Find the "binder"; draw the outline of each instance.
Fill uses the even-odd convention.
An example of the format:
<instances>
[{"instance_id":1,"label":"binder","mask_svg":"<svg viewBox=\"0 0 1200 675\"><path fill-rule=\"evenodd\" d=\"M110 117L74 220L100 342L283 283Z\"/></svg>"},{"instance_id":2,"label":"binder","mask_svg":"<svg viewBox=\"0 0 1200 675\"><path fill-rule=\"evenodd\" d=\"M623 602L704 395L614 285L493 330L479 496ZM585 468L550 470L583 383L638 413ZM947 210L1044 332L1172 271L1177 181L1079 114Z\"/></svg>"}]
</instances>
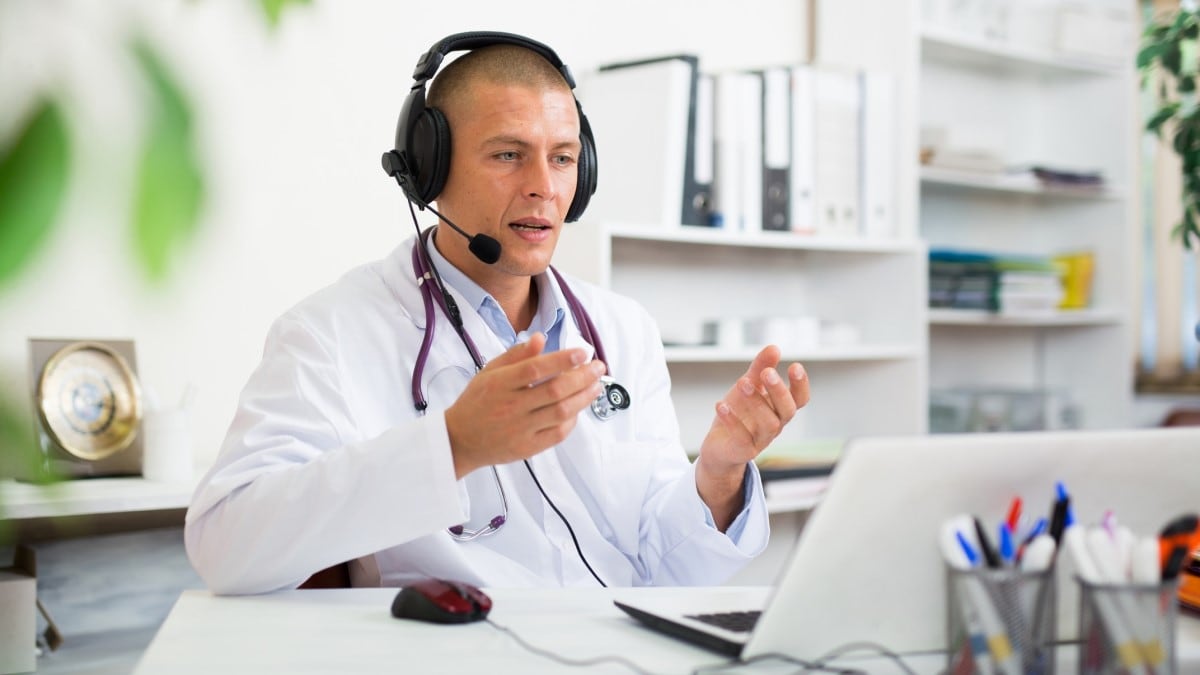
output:
<instances>
[{"instance_id":1,"label":"binder","mask_svg":"<svg viewBox=\"0 0 1200 675\"><path fill-rule=\"evenodd\" d=\"M856 236L860 235L859 198L860 128L861 95L857 71L820 68L814 71L814 147L815 161L816 229L819 234L835 236Z\"/></svg>"},{"instance_id":2,"label":"binder","mask_svg":"<svg viewBox=\"0 0 1200 675\"><path fill-rule=\"evenodd\" d=\"M740 230L743 216L742 184L743 178L740 166L742 159L740 138L742 131L741 117L742 113L741 99L744 94L741 82L747 75L736 72L723 72L715 76L714 154L715 168L713 187L713 207L712 222L714 226L731 231Z\"/></svg>"},{"instance_id":3,"label":"binder","mask_svg":"<svg viewBox=\"0 0 1200 675\"><path fill-rule=\"evenodd\" d=\"M863 72L860 77L862 96L861 157L861 203L860 212L863 236L871 238L895 238L898 234L894 201L894 191L896 144L894 84L891 75L878 72Z\"/></svg>"},{"instance_id":4,"label":"binder","mask_svg":"<svg viewBox=\"0 0 1200 675\"><path fill-rule=\"evenodd\" d=\"M764 158L762 141L763 129L763 80L760 73L748 72L741 75L740 82L742 90L740 116L741 131L739 138L741 153L740 169L742 177L742 211L741 230L748 232L763 231L763 172Z\"/></svg>"},{"instance_id":5,"label":"binder","mask_svg":"<svg viewBox=\"0 0 1200 675\"><path fill-rule=\"evenodd\" d=\"M596 141L600 177L587 214L590 218L658 228L709 224L711 177L704 183L705 171L711 176L711 154L706 157L702 149L697 159L696 141L697 127L707 122L698 102L699 73L698 56L682 54L604 65L580 81L579 98L591 124Z\"/></svg>"},{"instance_id":6,"label":"binder","mask_svg":"<svg viewBox=\"0 0 1200 675\"><path fill-rule=\"evenodd\" d=\"M793 232L812 235L816 230L815 173L815 135L814 124L815 102L813 67L806 65L795 65L790 70L791 91L790 166L790 191L789 196L790 224Z\"/></svg>"},{"instance_id":7,"label":"binder","mask_svg":"<svg viewBox=\"0 0 1200 675\"><path fill-rule=\"evenodd\" d=\"M764 69L761 74L762 84L762 132L761 136L762 154L762 190L761 194L762 214L761 228L766 231L789 231L791 227L790 200L791 181L790 177L791 151L791 79L789 69L780 67Z\"/></svg>"}]
</instances>

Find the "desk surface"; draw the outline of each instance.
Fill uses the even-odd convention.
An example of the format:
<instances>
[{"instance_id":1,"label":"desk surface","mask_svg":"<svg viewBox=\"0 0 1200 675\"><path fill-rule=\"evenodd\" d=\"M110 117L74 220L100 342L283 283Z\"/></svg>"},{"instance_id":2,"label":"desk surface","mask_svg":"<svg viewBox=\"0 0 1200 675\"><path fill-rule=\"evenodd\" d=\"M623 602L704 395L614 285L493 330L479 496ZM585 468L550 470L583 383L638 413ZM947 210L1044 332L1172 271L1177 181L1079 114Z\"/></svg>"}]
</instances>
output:
<instances>
[{"instance_id":1,"label":"desk surface","mask_svg":"<svg viewBox=\"0 0 1200 675\"><path fill-rule=\"evenodd\" d=\"M489 623L446 626L395 620L388 611L396 589L300 590L250 597L215 597L204 591L184 591L142 659L134 675L286 672L293 673L448 673L471 672L508 673L558 673L574 669L531 651ZM495 605L490 618L536 647L568 658L587 659L620 654L645 671L663 674L683 673L726 662L721 656L645 629L613 606L612 599L640 594L694 594L695 588L654 588L650 589L489 589ZM1181 616L1179 652L1180 664L1200 664L1200 620ZM944 655L905 656L905 663L918 673L936 673L945 666ZM794 666L776 662L718 672L753 673L795 672ZM868 663L842 662L882 674L903 672L892 662L874 659ZM761 600L769 590L762 588L731 587L712 590ZM580 670L589 673L635 673L625 665L608 663ZM1065 656L1072 657L1075 648L1067 648Z\"/></svg>"}]
</instances>

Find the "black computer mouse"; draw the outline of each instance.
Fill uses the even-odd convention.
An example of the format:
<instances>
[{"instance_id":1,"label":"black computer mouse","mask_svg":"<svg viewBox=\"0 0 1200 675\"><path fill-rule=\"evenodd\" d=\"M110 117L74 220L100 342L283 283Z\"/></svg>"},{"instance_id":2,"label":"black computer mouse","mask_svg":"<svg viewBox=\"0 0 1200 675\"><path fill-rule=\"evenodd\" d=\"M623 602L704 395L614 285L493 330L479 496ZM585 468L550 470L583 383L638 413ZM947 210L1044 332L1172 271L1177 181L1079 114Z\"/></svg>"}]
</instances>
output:
<instances>
[{"instance_id":1,"label":"black computer mouse","mask_svg":"<svg viewBox=\"0 0 1200 675\"><path fill-rule=\"evenodd\" d=\"M467 583L438 579L426 579L403 587L394 598L391 609L392 616L398 618L445 624L473 622L484 619L488 614L492 605L491 599L479 589Z\"/></svg>"}]
</instances>

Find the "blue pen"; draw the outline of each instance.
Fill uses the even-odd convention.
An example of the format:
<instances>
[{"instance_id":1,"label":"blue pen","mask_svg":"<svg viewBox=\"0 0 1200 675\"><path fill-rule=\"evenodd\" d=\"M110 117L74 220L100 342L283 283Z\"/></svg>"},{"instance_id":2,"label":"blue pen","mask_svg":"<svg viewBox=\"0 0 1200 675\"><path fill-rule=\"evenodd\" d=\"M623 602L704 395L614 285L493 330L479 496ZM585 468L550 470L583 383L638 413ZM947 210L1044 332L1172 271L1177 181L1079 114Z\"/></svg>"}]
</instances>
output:
<instances>
[{"instance_id":1,"label":"blue pen","mask_svg":"<svg viewBox=\"0 0 1200 675\"><path fill-rule=\"evenodd\" d=\"M1004 565L1012 565L1015 561L1015 556L1012 533L1007 522L1002 522L999 526L999 553Z\"/></svg>"},{"instance_id":2,"label":"blue pen","mask_svg":"<svg viewBox=\"0 0 1200 675\"><path fill-rule=\"evenodd\" d=\"M956 538L966 557L970 566L975 567L979 564L979 555L961 531L955 531Z\"/></svg>"},{"instance_id":3,"label":"blue pen","mask_svg":"<svg viewBox=\"0 0 1200 675\"><path fill-rule=\"evenodd\" d=\"M1064 528L1069 527L1075 523L1075 519L1073 509L1070 505L1070 500L1069 495L1062 481L1056 481L1056 497L1058 501L1066 503L1067 505L1063 524Z\"/></svg>"},{"instance_id":4,"label":"blue pen","mask_svg":"<svg viewBox=\"0 0 1200 675\"><path fill-rule=\"evenodd\" d=\"M1022 539L1017 551L1017 559L1019 560L1023 557L1026 547L1030 545L1032 541L1045 532L1048 526L1048 520L1044 517L1040 517L1035 523L1030 532Z\"/></svg>"}]
</instances>

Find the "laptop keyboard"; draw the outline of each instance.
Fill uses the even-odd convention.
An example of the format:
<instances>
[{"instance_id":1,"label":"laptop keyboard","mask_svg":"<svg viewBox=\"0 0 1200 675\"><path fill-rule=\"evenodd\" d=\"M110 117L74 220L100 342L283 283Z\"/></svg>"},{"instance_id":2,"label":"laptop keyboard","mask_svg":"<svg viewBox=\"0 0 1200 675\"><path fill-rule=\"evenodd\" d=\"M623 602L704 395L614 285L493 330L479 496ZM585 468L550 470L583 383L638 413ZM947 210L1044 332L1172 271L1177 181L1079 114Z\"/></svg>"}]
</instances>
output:
<instances>
[{"instance_id":1,"label":"laptop keyboard","mask_svg":"<svg viewBox=\"0 0 1200 675\"><path fill-rule=\"evenodd\" d=\"M687 618L696 620L734 632L751 632L762 611L733 611L727 612L687 615Z\"/></svg>"}]
</instances>

